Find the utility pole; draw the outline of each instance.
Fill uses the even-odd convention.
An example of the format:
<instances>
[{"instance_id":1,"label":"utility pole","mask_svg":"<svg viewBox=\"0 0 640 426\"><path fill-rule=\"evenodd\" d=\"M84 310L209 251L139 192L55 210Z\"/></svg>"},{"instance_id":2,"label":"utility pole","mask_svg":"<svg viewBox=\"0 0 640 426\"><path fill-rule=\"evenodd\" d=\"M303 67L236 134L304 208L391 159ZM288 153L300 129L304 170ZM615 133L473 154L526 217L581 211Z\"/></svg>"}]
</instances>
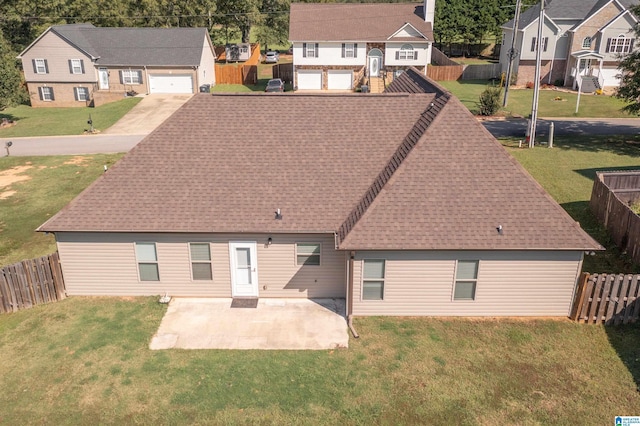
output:
<instances>
[{"instance_id":1,"label":"utility pole","mask_svg":"<svg viewBox=\"0 0 640 426\"><path fill-rule=\"evenodd\" d=\"M536 128L538 109L541 63L541 58L543 42L544 10L545 0L541 0L540 7L540 13L538 25L538 31L536 43L536 66L535 70L534 93L532 105L531 122L529 145L529 148L533 148L535 144Z\"/></svg>"},{"instance_id":2,"label":"utility pole","mask_svg":"<svg viewBox=\"0 0 640 426\"><path fill-rule=\"evenodd\" d=\"M517 0L515 12L514 22L511 42L511 46L508 52L508 58L509 58L506 76L505 86L505 90L502 107L506 107L508 102L508 96L512 72L514 59L519 56L519 52L515 48L516 41L517 37L517 32L519 23L521 4L521 0Z\"/></svg>"}]
</instances>

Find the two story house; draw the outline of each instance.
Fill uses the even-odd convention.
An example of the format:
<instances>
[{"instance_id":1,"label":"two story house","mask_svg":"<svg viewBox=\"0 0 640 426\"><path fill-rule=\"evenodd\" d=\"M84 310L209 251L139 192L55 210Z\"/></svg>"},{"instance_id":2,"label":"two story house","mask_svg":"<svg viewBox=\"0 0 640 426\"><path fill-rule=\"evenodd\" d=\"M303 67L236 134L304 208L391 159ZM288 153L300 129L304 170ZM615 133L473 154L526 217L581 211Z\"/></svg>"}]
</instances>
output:
<instances>
[{"instance_id":1,"label":"two story house","mask_svg":"<svg viewBox=\"0 0 640 426\"><path fill-rule=\"evenodd\" d=\"M53 25L46 30L18 56L22 62L32 107L54 106L63 107L98 105L123 98L126 94L145 93L194 93L201 84L215 84L215 53L206 28L99 28L90 24Z\"/></svg>"},{"instance_id":2,"label":"two story house","mask_svg":"<svg viewBox=\"0 0 640 426\"><path fill-rule=\"evenodd\" d=\"M412 66L426 74L426 66L431 62L431 45L433 41L434 0L425 0L424 3L363 4L309 3L291 3L289 38L293 45L294 87L298 90L351 90L361 84L370 84L372 78L384 78L388 83L396 75Z\"/></svg>"},{"instance_id":3,"label":"two story house","mask_svg":"<svg viewBox=\"0 0 640 426\"><path fill-rule=\"evenodd\" d=\"M579 82L589 83L590 88L618 87L620 82L618 67L622 56L634 49L635 36L634 27L639 20L628 10L631 6L638 4L638 0L547 0L545 4L543 30L541 45L542 68L541 73L543 83L556 84L577 88ZM538 24L540 12L540 3L522 12L516 34L515 50L518 55L514 62L514 71L517 75L517 84L525 84L534 80L535 70ZM503 47L500 60L504 72L507 68L513 31L513 20L503 24Z\"/></svg>"}]
</instances>

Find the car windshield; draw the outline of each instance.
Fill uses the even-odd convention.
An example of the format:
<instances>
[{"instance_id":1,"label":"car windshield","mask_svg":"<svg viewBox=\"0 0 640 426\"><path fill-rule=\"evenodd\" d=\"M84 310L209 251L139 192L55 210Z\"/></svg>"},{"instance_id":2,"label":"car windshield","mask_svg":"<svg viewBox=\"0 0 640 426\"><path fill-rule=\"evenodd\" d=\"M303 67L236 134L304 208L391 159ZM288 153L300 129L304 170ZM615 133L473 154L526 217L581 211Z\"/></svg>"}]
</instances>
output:
<instances>
[{"instance_id":1,"label":"car windshield","mask_svg":"<svg viewBox=\"0 0 640 426\"><path fill-rule=\"evenodd\" d=\"M271 80L268 82L268 86L273 86L277 87L281 85L281 84L280 80Z\"/></svg>"},{"instance_id":2,"label":"car windshield","mask_svg":"<svg viewBox=\"0 0 640 426\"><path fill-rule=\"evenodd\" d=\"M275 56L276 54L276 52L269 52L268 51L267 56Z\"/></svg>"}]
</instances>

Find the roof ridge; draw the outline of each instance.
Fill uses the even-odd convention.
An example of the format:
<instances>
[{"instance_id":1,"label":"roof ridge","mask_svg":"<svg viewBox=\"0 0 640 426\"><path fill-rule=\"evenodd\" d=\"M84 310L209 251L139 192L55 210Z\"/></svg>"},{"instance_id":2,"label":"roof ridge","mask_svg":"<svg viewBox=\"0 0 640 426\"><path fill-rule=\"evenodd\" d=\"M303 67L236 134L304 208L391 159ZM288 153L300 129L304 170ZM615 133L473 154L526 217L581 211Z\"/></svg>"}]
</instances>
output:
<instances>
[{"instance_id":1,"label":"roof ridge","mask_svg":"<svg viewBox=\"0 0 640 426\"><path fill-rule=\"evenodd\" d=\"M349 233L363 216L381 191L424 134L447 103L451 97L450 93L445 92L436 97L423 112L407 135L397 148L395 152L382 170L378 175L357 204L347 217L338 230L337 241L338 246L343 242Z\"/></svg>"}]
</instances>

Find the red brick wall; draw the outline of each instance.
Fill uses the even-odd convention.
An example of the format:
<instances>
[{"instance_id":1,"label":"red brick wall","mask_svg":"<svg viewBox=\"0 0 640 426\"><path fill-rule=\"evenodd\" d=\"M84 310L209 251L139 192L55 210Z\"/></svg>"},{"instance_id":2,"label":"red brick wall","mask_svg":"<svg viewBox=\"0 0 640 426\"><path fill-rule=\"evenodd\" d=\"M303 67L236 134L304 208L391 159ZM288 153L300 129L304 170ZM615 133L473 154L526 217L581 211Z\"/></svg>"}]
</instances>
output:
<instances>
[{"instance_id":1,"label":"red brick wall","mask_svg":"<svg viewBox=\"0 0 640 426\"><path fill-rule=\"evenodd\" d=\"M557 60L553 61L553 69L551 69L552 61L548 60L543 60L541 63L541 83L546 84L550 81L552 85L557 80L563 80L565 73L567 64L567 60ZM534 82L535 78L535 68L536 62L529 60L521 60L517 72L517 85L525 85L529 82ZM549 81L549 75L551 72L551 78Z\"/></svg>"}]
</instances>

